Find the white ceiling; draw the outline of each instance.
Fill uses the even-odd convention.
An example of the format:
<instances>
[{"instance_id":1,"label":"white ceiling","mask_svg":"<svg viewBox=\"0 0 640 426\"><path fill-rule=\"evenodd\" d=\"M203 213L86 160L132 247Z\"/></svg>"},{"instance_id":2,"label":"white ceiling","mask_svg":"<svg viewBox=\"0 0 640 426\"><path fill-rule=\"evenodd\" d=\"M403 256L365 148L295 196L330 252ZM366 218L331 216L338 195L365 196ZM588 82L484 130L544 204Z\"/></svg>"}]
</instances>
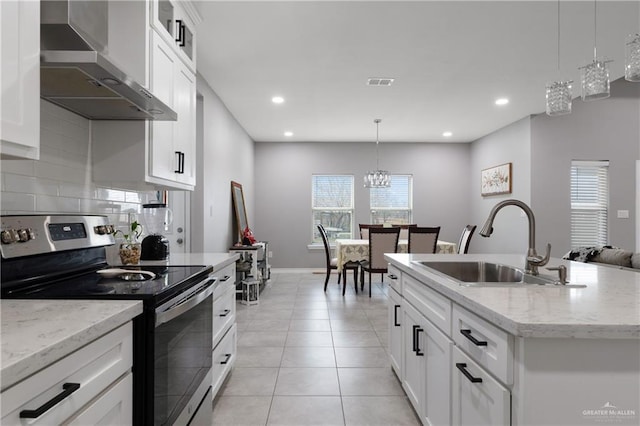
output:
<instances>
[{"instance_id":1,"label":"white ceiling","mask_svg":"<svg viewBox=\"0 0 640 426\"><path fill-rule=\"evenodd\" d=\"M198 70L249 134L256 141L375 141L375 118L381 118L379 142L466 142L474 140L526 116L545 112L545 83L560 79L574 79L574 102L580 102L580 67L592 60L594 40L594 3L563 0L560 4L560 71L557 67L558 48L557 1L408 1L283 1L210 1L196 2L204 22L197 28ZM625 47L629 34L640 32L640 2L598 0L597 5L597 56L615 61L610 64L611 80L623 77ZM396 79L392 87L367 87L366 82L369 77L390 77ZM500 108L493 103L497 97L508 97L511 103ZM270 102L274 95L284 96L285 102L279 106ZM453 132L451 139L441 136L447 130ZM289 138L282 136L286 129L295 135Z\"/></svg>"}]
</instances>

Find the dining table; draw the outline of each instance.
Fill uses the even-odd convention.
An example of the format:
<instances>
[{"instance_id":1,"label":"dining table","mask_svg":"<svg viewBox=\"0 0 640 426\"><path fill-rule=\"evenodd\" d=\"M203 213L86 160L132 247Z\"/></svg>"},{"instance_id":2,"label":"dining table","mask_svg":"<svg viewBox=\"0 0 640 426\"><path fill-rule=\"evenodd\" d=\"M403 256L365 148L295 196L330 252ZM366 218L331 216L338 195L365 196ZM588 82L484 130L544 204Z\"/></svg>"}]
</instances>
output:
<instances>
[{"instance_id":1,"label":"dining table","mask_svg":"<svg viewBox=\"0 0 640 426\"><path fill-rule=\"evenodd\" d=\"M369 239L335 239L335 249L337 260L337 269L340 273L344 264L348 262L358 262L368 260L369 256ZM455 254L457 251L457 244L450 242L439 240L437 241L436 254ZM408 249L408 239L400 239L398 242L398 253L407 253Z\"/></svg>"}]
</instances>

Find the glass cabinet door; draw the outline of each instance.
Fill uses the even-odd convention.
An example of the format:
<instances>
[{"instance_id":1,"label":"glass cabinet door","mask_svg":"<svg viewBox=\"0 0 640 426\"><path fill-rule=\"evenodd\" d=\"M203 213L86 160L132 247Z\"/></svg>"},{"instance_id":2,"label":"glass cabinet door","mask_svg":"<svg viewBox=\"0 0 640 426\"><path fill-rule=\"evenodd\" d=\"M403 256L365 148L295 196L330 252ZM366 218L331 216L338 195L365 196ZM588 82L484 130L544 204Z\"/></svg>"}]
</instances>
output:
<instances>
[{"instance_id":1,"label":"glass cabinet door","mask_svg":"<svg viewBox=\"0 0 640 426\"><path fill-rule=\"evenodd\" d=\"M174 16L175 14L173 5L171 1L167 0L157 0L156 15L156 20L160 25L171 37L175 37L176 35Z\"/></svg>"}]
</instances>

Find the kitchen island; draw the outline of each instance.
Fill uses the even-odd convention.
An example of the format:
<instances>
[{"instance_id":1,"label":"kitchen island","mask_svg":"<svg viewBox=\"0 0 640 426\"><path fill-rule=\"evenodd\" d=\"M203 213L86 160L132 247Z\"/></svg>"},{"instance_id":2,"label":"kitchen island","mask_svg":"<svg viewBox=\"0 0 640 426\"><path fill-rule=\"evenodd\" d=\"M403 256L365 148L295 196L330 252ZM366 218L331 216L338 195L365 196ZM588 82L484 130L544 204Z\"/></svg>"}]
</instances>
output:
<instances>
[{"instance_id":1,"label":"kitchen island","mask_svg":"<svg viewBox=\"0 0 640 426\"><path fill-rule=\"evenodd\" d=\"M609 267L551 259L547 267L567 266L569 283L586 287L542 286L538 285L480 286L466 285L438 271L419 264L413 261L485 261L521 268L526 264L522 255L425 255L389 254L390 270L389 311L391 363L423 423L462 424L567 425L603 423L638 424L640 418L640 274ZM540 273L553 279L556 273L540 268Z\"/></svg>"}]
</instances>

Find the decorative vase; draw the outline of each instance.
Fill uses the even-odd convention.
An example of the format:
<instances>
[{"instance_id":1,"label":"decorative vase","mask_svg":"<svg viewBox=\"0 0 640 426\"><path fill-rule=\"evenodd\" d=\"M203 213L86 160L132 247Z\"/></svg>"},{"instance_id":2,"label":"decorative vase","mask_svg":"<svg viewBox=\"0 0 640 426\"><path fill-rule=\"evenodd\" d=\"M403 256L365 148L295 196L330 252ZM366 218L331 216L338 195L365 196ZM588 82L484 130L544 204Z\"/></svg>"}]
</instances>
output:
<instances>
[{"instance_id":1,"label":"decorative vase","mask_svg":"<svg viewBox=\"0 0 640 426\"><path fill-rule=\"evenodd\" d=\"M120 258L123 265L139 264L140 260L141 252L141 243L137 242L130 243L120 243L119 254Z\"/></svg>"}]
</instances>

